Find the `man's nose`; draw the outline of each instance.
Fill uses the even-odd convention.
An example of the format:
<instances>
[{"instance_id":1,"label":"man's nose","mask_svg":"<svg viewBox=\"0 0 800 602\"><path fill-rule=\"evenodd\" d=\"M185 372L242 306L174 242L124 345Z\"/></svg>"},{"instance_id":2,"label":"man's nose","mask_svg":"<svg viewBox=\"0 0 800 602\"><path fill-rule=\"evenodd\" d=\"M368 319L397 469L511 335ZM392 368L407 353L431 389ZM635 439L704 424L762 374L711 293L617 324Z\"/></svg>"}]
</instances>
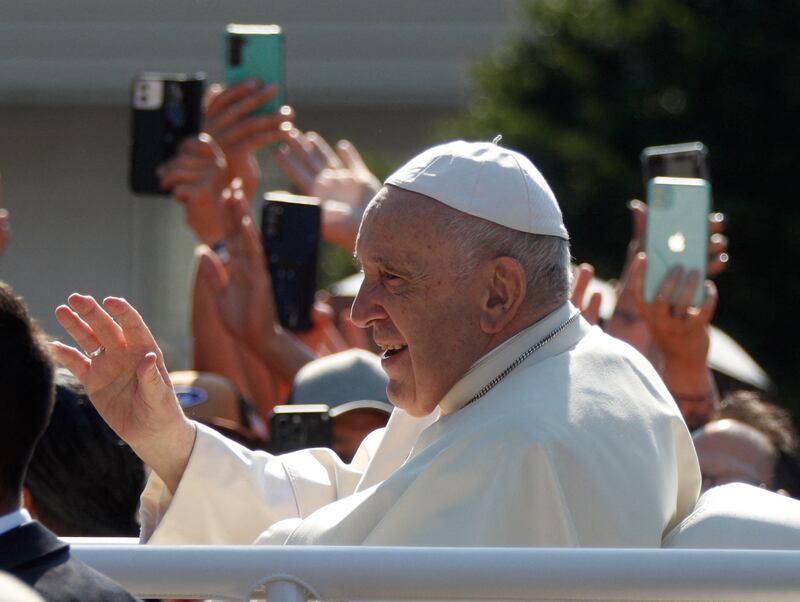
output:
<instances>
[{"instance_id":1,"label":"man's nose","mask_svg":"<svg viewBox=\"0 0 800 602\"><path fill-rule=\"evenodd\" d=\"M372 325L372 322L387 317L385 310L375 297L372 286L368 286L365 280L361 285L351 307L351 321L357 326L361 328L366 328Z\"/></svg>"}]
</instances>

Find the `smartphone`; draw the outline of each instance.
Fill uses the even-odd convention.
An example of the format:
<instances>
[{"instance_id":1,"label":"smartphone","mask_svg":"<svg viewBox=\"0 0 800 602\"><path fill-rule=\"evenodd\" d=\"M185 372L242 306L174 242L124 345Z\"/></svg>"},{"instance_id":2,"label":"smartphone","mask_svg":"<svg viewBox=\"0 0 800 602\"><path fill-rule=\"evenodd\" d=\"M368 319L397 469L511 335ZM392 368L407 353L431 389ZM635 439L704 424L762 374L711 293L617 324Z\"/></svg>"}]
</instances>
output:
<instances>
[{"instance_id":1,"label":"smartphone","mask_svg":"<svg viewBox=\"0 0 800 602\"><path fill-rule=\"evenodd\" d=\"M306 331L312 327L311 313L316 293L317 275L321 222L321 207L318 199L279 192L266 193L262 209L262 241L274 292L278 316L281 324L292 331Z\"/></svg>"},{"instance_id":2,"label":"smartphone","mask_svg":"<svg viewBox=\"0 0 800 602\"><path fill-rule=\"evenodd\" d=\"M644 297L647 302L652 302L658 289L671 268L677 265L684 267L684 280L691 270L699 270L700 282L692 300L693 305L702 304L704 297L704 289L702 284L705 280L708 257L708 214L711 208L711 189L708 181L696 178L655 177L647 183L647 201L648 205L645 244L645 249L648 259L647 271L645 276Z\"/></svg>"},{"instance_id":3,"label":"smartphone","mask_svg":"<svg viewBox=\"0 0 800 602\"><path fill-rule=\"evenodd\" d=\"M270 420L270 430L271 450L275 453L285 453L302 449L316 447L323 447L332 448L332 424L329 413L329 406L322 404L299 404L297 405L278 405L274 407Z\"/></svg>"},{"instance_id":4,"label":"smartphone","mask_svg":"<svg viewBox=\"0 0 800 602\"><path fill-rule=\"evenodd\" d=\"M708 150L702 142L690 142L686 143L648 147L642 150L640 157L645 188L647 187L649 181L658 176L671 177L696 178L711 181L708 166Z\"/></svg>"},{"instance_id":5,"label":"smartphone","mask_svg":"<svg viewBox=\"0 0 800 602\"><path fill-rule=\"evenodd\" d=\"M254 79L265 83L277 85L278 91L275 97L254 111L257 114L276 114L285 101L284 60L284 36L279 25L252 25L228 24L226 31L225 45L226 49L225 64L225 78L228 86L245 80Z\"/></svg>"},{"instance_id":6,"label":"smartphone","mask_svg":"<svg viewBox=\"0 0 800 602\"><path fill-rule=\"evenodd\" d=\"M156 171L159 166L174 156L181 142L186 138L197 134L201 128L202 112L201 108L205 85L205 73L192 74L143 73L134 77L131 88L131 127L129 183L132 191L139 194L169 194L161 189Z\"/></svg>"}]
</instances>

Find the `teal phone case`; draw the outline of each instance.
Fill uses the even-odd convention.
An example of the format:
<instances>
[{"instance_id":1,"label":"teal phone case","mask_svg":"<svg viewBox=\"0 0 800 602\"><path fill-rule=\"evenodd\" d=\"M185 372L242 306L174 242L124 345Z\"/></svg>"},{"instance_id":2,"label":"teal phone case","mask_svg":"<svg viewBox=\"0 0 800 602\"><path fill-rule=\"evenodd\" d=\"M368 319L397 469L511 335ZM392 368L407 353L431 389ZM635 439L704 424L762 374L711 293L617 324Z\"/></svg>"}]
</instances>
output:
<instances>
[{"instance_id":1,"label":"teal phone case","mask_svg":"<svg viewBox=\"0 0 800 602\"><path fill-rule=\"evenodd\" d=\"M225 42L226 47L225 78L228 86L249 79L253 79L268 83L278 84L278 94L253 112L257 114L275 114L285 102L284 61L284 38L280 27L273 25L228 25Z\"/></svg>"},{"instance_id":2,"label":"teal phone case","mask_svg":"<svg viewBox=\"0 0 800 602\"><path fill-rule=\"evenodd\" d=\"M704 286L708 257L708 215L711 205L711 184L705 180L694 178L680 178L656 177L648 182L647 195L648 205L645 249L648 259L644 290L644 300L651 302L670 269L677 264L684 267L684 280L691 270L699 270L701 278L692 303L697 306L704 301Z\"/></svg>"}]
</instances>

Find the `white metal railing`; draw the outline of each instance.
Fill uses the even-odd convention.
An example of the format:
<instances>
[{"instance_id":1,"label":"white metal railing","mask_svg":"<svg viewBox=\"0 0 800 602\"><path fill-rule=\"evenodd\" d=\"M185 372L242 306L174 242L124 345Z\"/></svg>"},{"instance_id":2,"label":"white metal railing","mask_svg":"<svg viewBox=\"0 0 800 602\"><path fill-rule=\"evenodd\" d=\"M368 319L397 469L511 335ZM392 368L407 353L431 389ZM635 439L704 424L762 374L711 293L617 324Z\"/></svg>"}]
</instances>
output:
<instances>
[{"instance_id":1,"label":"white metal railing","mask_svg":"<svg viewBox=\"0 0 800 602\"><path fill-rule=\"evenodd\" d=\"M685 601L800 601L800 551L633 549L421 548L222 546L153 546L101 543L72 539L74 554L141 597L205 599L266 599L272 602L297 602L308 599L327 600L416 600Z\"/></svg>"}]
</instances>

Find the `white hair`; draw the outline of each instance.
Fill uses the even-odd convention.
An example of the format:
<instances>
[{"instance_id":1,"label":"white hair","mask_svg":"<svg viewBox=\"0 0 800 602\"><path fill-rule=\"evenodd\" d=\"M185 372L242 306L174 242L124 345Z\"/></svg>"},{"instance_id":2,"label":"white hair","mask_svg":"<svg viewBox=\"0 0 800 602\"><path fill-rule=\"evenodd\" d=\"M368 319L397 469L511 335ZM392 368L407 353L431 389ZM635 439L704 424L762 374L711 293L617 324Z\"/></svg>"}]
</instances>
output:
<instances>
[{"instance_id":1,"label":"white hair","mask_svg":"<svg viewBox=\"0 0 800 602\"><path fill-rule=\"evenodd\" d=\"M516 259L521 265L526 275L527 288L526 303L542 306L557 306L569 300L571 283L571 262L569 242L559 237L522 232L461 212L454 211L447 225L449 237L463 245L465 260L462 271L464 277L474 270L482 260L506 256Z\"/></svg>"}]
</instances>

